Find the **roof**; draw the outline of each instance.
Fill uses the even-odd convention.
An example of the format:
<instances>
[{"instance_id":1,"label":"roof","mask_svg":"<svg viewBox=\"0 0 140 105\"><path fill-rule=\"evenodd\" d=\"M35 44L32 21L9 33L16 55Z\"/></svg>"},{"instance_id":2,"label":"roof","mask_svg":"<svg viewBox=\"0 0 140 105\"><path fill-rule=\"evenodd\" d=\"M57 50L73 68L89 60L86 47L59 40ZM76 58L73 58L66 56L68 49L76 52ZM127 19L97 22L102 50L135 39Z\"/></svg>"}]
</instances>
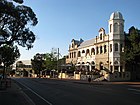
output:
<instances>
[{"instance_id":1,"label":"roof","mask_svg":"<svg viewBox=\"0 0 140 105\"><path fill-rule=\"evenodd\" d=\"M31 65L31 60L19 60L25 65Z\"/></svg>"},{"instance_id":2,"label":"roof","mask_svg":"<svg viewBox=\"0 0 140 105\"><path fill-rule=\"evenodd\" d=\"M93 39L82 42L78 48L81 48L92 45L95 43L95 38L93 38Z\"/></svg>"},{"instance_id":3,"label":"roof","mask_svg":"<svg viewBox=\"0 0 140 105\"><path fill-rule=\"evenodd\" d=\"M78 45L80 45L83 41L81 38L79 42L79 40L72 39L71 43L72 42L73 42Z\"/></svg>"},{"instance_id":4,"label":"roof","mask_svg":"<svg viewBox=\"0 0 140 105\"><path fill-rule=\"evenodd\" d=\"M123 17L121 13L117 11L118 12L113 12L110 17L110 20L117 19L123 19Z\"/></svg>"}]
</instances>

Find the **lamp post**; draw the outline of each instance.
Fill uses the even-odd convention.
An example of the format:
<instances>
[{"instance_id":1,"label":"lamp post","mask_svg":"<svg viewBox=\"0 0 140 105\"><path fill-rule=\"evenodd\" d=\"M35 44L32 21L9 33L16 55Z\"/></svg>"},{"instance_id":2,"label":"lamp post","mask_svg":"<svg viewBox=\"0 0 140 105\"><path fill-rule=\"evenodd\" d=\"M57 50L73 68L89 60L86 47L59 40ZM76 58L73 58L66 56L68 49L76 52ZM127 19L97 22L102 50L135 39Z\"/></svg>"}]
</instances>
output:
<instances>
[{"instance_id":1,"label":"lamp post","mask_svg":"<svg viewBox=\"0 0 140 105\"><path fill-rule=\"evenodd\" d=\"M59 68L59 49L58 47L57 57L58 55L57 64L57 72Z\"/></svg>"}]
</instances>

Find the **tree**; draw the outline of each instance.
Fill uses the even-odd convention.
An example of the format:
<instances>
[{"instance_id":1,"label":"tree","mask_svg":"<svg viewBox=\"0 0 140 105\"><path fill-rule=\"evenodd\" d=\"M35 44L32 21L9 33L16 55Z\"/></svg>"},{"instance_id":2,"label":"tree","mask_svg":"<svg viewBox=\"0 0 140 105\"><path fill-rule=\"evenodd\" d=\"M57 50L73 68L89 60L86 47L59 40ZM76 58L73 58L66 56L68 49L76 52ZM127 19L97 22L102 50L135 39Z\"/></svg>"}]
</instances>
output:
<instances>
[{"instance_id":1,"label":"tree","mask_svg":"<svg viewBox=\"0 0 140 105\"><path fill-rule=\"evenodd\" d=\"M132 72L135 71L136 73L138 69L136 69L140 67L140 30L136 29L133 25L129 30L129 31L126 35L125 33L126 38L124 51L122 55L123 59L126 63L126 69Z\"/></svg>"},{"instance_id":2,"label":"tree","mask_svg":"<svg viewBox=\"0 0 140 105\"><path fill-rule=\"evenodd\" d=\"M31 59L32 68L38 76L39 74L40 76L40 70L41 72L44 68L45 70L44 59L44 54L40 54L38 53L33 57L35 58Z\"/></svg>"},{"instance_id":3,"label":"tree","mask_svg":"<svg viewBox=\"0 0 140 105\"><path fill-rule=\"evenodd\" d=\"M5 45L1 47L0 48L1 61L4 65L3 76L5 73L6 68L13 64L20 56L20 53L17 46L11 46Z\"/></svg>"},{"instance_id":4,"label":"tree","mask_svg":"<svg viewBox=\"0 0 140 105\"><path fill-rule=\"evenodd\" d=\"M2 44L6 44L11 45L15 43L23 47L27 47L27 49L29 49L33 47L32 43L34 43L35 39L35 35L29 28L30 25L33 26L37 25L38 22L35 14L31 8L27 6L23 5L22 6L23 0L15 0L11 1L7 0L0 0L0 36L2 36L5 41L0 43Z\"/></svg>"},{"instance_id":5,"label":"tree","mask_svg":"<svg viewBox=\"0 0 140 105\"><path fill-rule=\"evenodd\" d=\"M55 52L50 52L52 53L46 53L45 56L45 65L47 70L51 70L55 69L56 71L57 67L57 58L55 54L53 53Z\"/></svg>"}]
</instances>

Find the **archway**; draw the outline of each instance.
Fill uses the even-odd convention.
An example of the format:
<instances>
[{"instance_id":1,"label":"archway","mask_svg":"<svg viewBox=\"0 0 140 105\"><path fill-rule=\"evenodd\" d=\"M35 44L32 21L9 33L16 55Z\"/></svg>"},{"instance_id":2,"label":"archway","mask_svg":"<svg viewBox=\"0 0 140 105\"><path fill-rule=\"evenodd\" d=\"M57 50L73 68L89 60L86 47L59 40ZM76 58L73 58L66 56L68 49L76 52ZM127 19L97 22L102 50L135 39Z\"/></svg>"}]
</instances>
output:
<instances>
[{"instance_id":1,"label":"archway","mask_svg":"<svg viewBox=\"0 0 140 105\"><path fill-rule=\"evenodd\" d=\"M99 69L102 70L103 70L103 63L101 61L99 64Z\"/></svg>"},{"instance_id":2,"label":"archway","mask_svg":"<svg viewBox=\"0 0 140 105\"><path fill-rule=\"evenodd\" d=\"M24 68L23 73L24 78L25 77L28 77L28 70L27 72Z\"/></svg>"}]
</instances>

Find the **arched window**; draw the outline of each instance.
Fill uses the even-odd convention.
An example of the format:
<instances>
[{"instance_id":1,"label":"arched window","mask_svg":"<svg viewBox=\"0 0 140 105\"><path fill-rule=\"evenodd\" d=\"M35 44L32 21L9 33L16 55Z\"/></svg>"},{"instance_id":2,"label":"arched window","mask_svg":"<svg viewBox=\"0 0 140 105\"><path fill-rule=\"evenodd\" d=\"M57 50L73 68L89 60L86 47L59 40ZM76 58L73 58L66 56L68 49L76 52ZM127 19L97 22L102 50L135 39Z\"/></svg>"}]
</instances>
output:
<instances>
[{"instance_id":1,"label":"arched window","mask_svg":"<svg viewBox=\"0 0 140 105\"><path fill-rule=\"evenodd\" d=\"M100 46L100 54L102 54L103 50L102 51L102 46Z\"/></svg>"},{"instance_id":2,"label":"arched window","mask_svg":"<svg viewBox=\"0 0 140 105\"><path fill-rule=\"evenodd\" d=\"M93 61L90 63L93 65L95 65L95 62Z\"/></svg>"},{"instance_id":3,"label":"arched window","mask_svg":"<svg viewBox=\"0 0 140 105\"><path fill-rule=\"evenodd\" d=\"M73 57L73 51L72 53L72 59Z\"/></svg>"},{"instance_id":4,"label":"arched window","mask_svg":"<svg viewBox=\"0 0 140 105\"><path fill-rule=\"evenodd\" d=\"M120 46L120 51L122 52L123 45L121 43Z\"/></svg>"},{"instance_id":5,"label":"arched window","mask_svg":"<svg viewBox=\"0 0 140 105\"><path fill-rule=\"evenodd\" d=\"M91 50L91 54L94 55L95 55L95 49L93 47Z\"/></svg>"},{"instance_id":6,"label":"arched window","mask_svg":"<svg viewBox=\"0 0 140 105\"><path fill-rule=\"evenodd\" d=\"M120 32L123 33L124 29L124 27L122 23L120 25Z\"/></svg>"},{"instance_id":7,"label":"arched window","mask_svg":"<svg viewBox=\"0 0 140 105\"><path fill-rule=\"evenodd\" d=\"M71 57L71 52L70 54L70 59Z\"/></svg>"},{"instance_id":8,"label":"arched window","mask_svg":"<svg viewBox=\"0 0 140 105\"><path fill-rule=\"evenodd\" d=\"M99 65L101 71L102 69L103 71L103 63L101 62L99 63L100 67Z\"/></svg>"},{"instance_id":9,"label":"arched window","mask_svg":"<svg viewBox=\"0 0 140 105\"><path fill-rule=\"evenodd\" d=\"M119 64L118 61L114 61L114 64L117 65Z\"/></svg>"},{"instance_id":10,"label":"arched window","mask_svg":"<svg viewBox=\"0 0 140 105\"><path fill-rule=\"evenodd\" d=\"M90 56L89 51L89 49L86 50L86 55L88 55L89 54Z\"/></svg>"},{"instance_id":11,"label":"arched window","mask_svg":"<svg viewBox=\"0 0 140 105\"><path fill-rule=\"evenodd\" d=\"M82 64L85 64L83 61Z\"/></svg>"},{"instance_id":12,"label":"arched window","mask_svg":"<svg viewBox=\"0 0 140 105\"><path fill-rule=\"evenodd\" d=\"M118 44L116 42L114 45L115 49L114 47L115 51L118 51Z\"/></svg>"},{"instance_id":13,"label":"arched window","mask_svg":"<svg viewBox=\"0 0 140 105\"><path fill-rule=\"evenodd\" d=\"M110 34L112 31L112 24L110 24Z\"/></svg>"},{"instance_id":14,"label":"arched window","mask_svg":"<svg viewBox=\"0 0 140 105\"><path fill-rule=\"evenodd\" d=\"M118 30L118 24L116 22L114 25L114 32L117 32Z\"/></svg>"},{"instance_id":15,"label":"arched window","mask_svg":"<svg viewBox=\"0 0 140 105\"><path fill-rule=\"evenodd\" d=\"M108 52L107 51L107 48L105 44L104 46L104 53Z\"/></svg>"},{"instance_id":16,"label":"arched window","mask_svg":"<svg viewBox=\"0 0 140 105\"><path fill-rule=\"evenodd\" d=\"M112 52L112 44L110 44L110 52Z\"/></svg>"},{"instance_id":17,"label":"arched window","mask_svg":"<svg viewBox=\"0 0 140 105\"><path fill-rule=\"evenodd\" d=\"M70 56L66 56L67 60L69 57Z\"/></svg>"},{"instance_id":18,"label":"arched window","mask_svg":"<svg viewBox=\"0 0 140 105\"><path fill-rule=\"evenodd\" d=\"M74 44L72 42L72 48L74 48Z\"/></svg>"},{"instance_id":19,"label":"arched window","mask_svg":"<svg viewBox=\"0 0 140 105\"><path fill-rule=\"evenodd\" d=\"M84 49L83 51L82 49L82 53L85 53Z\"/></svg>"},{"instance_id":20,"label":"arched window","mask_svg":"<svg viewBox=\"0 0 140 105\"><path fill-rule=\"evenodd\" d=\"M74 52L74 58L76 58L76 52Z\"/></svg>"},{"instance_id":21,"label":"arched window","mask_svg":"<svg viewBox=\"0 0 140 105\"><path fill-rule=\"evenodd\" d=\"M100 35L100 40L102 40L102 32Z\"/></svg>"},{"instance_id":22,"label":"arched window","mask_svg":"<svg viewBox=\"0 0 140 105\"><path fill-rule=\"evenodd\" d=\"M96 47L96 54L100 53L99 52L98 47Z\"/></svg>"},{"instance_id":23,"label":"arched window","mask_svg":"<svg viewBox=\"0 0 140 105\"><path fill-rule=\"evenodd\" d=\"M81 53L82 52L78 51L78 57L81 57Z\"/></svg>"}]
</instances>

